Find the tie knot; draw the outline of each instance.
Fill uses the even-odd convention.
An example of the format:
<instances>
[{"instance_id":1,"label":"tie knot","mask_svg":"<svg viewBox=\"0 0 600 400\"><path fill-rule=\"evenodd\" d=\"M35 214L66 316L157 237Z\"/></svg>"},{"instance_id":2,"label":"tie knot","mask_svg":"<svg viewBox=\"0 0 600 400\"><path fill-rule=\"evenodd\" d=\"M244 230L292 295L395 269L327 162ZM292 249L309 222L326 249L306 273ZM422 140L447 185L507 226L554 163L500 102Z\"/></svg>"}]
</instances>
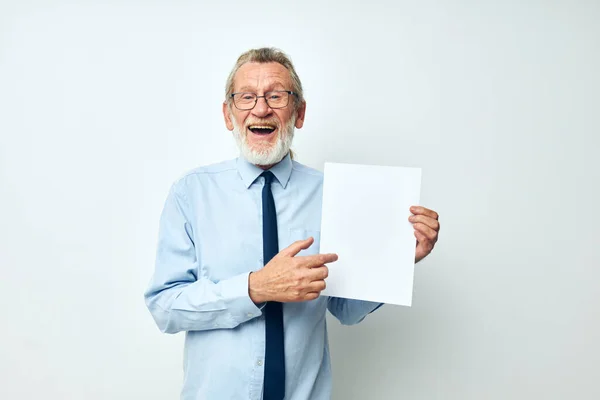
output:
<instances>
[{"instance_id":1,"label":"tie knot","mask_svg":"<svg viewBox=\"0 0 600 400\"><path fill-rule=\"evenodd\" d=\"M266 171L262 173L261 176L263 176L265 180L265 185L270 185L272 182L274 178L274 174L270 171Z\"/></svg>"}]
</instances>

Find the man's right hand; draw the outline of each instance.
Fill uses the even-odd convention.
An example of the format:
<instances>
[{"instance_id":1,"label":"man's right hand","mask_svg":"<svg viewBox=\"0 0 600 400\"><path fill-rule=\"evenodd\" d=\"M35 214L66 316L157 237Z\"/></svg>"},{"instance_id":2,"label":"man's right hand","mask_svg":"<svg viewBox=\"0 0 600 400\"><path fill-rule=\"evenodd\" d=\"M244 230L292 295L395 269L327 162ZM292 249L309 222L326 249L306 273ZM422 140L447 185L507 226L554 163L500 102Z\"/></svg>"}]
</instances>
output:
<instances>
[{"instance_id":1,"label":"man's right hand","mask_svg":"<svg viewBox=\"0 0 600 400\"><path fill-rule=\"evenodd\" d=\"M277 254L265 267L256 272L252 272L249 277L249 294L252 301L257 304L268 301L289 302L295 302L315 300L326 286L325 279L328 275L327 263L335 262L339 257L335 254L320 254L308 256L296 256L301 250L309 248L315 241L312 237L304 240L297 241Z\"/></svg>"}]
</instances>

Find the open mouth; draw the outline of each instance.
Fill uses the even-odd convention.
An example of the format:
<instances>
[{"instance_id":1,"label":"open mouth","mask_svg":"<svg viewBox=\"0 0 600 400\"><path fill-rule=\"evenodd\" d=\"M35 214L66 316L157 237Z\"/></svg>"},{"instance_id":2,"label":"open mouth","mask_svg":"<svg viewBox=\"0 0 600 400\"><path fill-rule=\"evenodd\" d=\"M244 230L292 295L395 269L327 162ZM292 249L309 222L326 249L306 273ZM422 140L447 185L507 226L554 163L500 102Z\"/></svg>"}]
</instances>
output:
<instances>
[{"instance_id":1,"label":"open mouth","mask_svg":"<svg viewBox=\"0 0 600 400\"><path fill-rule=\"evenodd\" d=\"M276 127L275 126L267 125L250 125L248 129L253 133L259 135L266 135L270 134L275 131Z\"/></svg>"}]
</instances>

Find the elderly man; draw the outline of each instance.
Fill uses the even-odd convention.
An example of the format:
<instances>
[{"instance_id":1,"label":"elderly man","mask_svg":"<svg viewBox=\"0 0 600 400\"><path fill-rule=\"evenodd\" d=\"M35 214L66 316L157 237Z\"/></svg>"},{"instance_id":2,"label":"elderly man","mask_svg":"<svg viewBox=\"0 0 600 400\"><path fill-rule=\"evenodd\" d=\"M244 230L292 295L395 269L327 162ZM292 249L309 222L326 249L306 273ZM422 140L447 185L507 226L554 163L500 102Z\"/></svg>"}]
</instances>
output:
<instances>
[{"instance_id":1,"label":"elderly man","mask_svg":"<svg viewBox=\"0 0 600 400\"><path fill-rule=\"evenodd\" d=\"M328 272L327 264L337 261L337 254L319 254L319 236L321 213L323 175L317 171L292 160L290 148L295 128L301 128L304 122L306 105L300 80L289 58L277 49L263 48L249 51L240 56L227 81L223 111L226 127L232 131L242 154L236 159L198 168L186 174L172 185L161 216L155 271L145 295L146 303L160 330L167 333L186 332L182 399L329 399L331 392L331 373L325 314L327 309L343 324L357 324L382 304L370 302L322 296ZM430 253L437 239L439 227L437 214L431 210L416 206L406 212L414 227L417 240L416 262Z\"/></svg>"}]
</instances>

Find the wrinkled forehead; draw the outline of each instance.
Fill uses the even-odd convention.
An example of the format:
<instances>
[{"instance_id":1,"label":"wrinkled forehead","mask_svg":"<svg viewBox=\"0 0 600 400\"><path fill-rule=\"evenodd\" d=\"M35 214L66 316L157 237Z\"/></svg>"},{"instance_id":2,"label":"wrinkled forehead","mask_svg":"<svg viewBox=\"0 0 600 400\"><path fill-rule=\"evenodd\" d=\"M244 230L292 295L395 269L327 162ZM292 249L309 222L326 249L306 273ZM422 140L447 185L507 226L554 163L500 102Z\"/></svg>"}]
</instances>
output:
<instances>
[{"instance_id":1,"label":"wrinkled forehead","mask_svg":"<svg viewBox=\"0 0 600 400\"><path fill-rule=\"evenodd\" d=\"M282 65L276 62L268 63L261 63L251 62L243 65L239 68L234 77L234 92L246 91L253 92L262 92L270 90L291 90L292 82L289 71Z\"/></svg>"}]
</instances>

